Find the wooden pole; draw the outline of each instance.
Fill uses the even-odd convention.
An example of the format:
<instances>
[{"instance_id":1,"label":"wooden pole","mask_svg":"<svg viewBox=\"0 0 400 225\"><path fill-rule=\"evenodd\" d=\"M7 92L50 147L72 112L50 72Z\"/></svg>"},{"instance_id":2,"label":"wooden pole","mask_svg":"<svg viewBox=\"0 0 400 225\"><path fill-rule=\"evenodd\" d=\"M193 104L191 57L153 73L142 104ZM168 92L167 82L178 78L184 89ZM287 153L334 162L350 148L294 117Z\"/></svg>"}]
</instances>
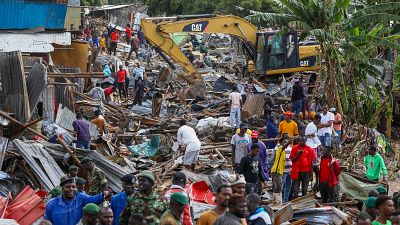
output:
<instances>
[{"instance_id":1,"label":"wooden pole","mask_svg":"<svg viewBox=\"0 0 400 225\"><path fill-rule=\"evenodd\" d=\"M82 166L79 159L76 156L72 151L67 145L64 141L64 140L59 137L57 137L57 141L63 146L64 150L66 150L71 156L74 161L78 166L82 168Z\"/></svg>"},{"instance_id":2,"label":"wooden pole","mask_svg":"<svg viewBox=\"0 0 400 225\"><path fill-rule=\"evenodd\" d=\"M9 135L11 136L15 134L17 134L22 131L31 126L35 124L43 119L43 117L42 117L40 118L39 118L26 124L19 128L15 131L14 131Z\"/></svg>"},{"instance_id":3,"label":"wooden pole","mask_svg":"<svg viewBox=\"0 0 400 225\"><path fill-rule=\"evenodd\" d=\"M24 126L24 124L15 119L10 116L5 112L0 110L0 115L4 117L8 120L10 120L10 121L15 123L21 126ZM48 139L48 138L35 130L29 127L25 128L27 129L31 132L32 132L47 141Z\"/></svg>"}]
</instances>

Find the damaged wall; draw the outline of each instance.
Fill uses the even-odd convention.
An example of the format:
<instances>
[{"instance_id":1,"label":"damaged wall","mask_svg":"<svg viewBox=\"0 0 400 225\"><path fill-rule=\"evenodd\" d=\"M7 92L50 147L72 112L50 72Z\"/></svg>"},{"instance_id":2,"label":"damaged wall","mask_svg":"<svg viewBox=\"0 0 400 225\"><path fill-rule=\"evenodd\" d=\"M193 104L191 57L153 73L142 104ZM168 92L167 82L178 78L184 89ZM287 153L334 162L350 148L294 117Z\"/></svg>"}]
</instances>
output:
<instances>
[{"instance_id":1,"label":"damaged wall","mask_svg":"<svg viewBox=\"0 0 400 225\"><path fill-rule=\"evenodd\" d=\"M72 41L70 46L66 46L54 45L55 49L55 51L51 53L51 57L53 61L54 65L58 66L71 67L79 67L81 72L85 72L89 71L87 70L89 46L87 42L76 41Z\"/></svg>"}]
</instances>

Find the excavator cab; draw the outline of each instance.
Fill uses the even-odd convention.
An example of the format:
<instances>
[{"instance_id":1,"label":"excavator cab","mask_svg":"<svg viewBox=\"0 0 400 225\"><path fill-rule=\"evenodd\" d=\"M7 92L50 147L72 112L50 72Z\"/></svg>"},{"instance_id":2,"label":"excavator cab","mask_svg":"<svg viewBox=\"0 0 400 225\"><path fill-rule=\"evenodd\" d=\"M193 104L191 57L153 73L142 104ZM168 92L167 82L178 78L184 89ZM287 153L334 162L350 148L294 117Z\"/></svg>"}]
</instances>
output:
<instances>
[{"instance_id":1,"label":"excavator cab","mask_svg":"<svg viewBox=\"0 0 400 225\"><path fill-rule=\"evenodd\" d=\"M269 32L256 32L256 45L254 59L255 59L256 71L257 74L281 74L305 71L314 66L317 60L316 59L315 51L312 56L304 58L302 53L300 55L301 48L299 45L298 37L296 32L291 32L284 34L278 34L278 31L273 31Z\"/></svg>"}]
</instances>

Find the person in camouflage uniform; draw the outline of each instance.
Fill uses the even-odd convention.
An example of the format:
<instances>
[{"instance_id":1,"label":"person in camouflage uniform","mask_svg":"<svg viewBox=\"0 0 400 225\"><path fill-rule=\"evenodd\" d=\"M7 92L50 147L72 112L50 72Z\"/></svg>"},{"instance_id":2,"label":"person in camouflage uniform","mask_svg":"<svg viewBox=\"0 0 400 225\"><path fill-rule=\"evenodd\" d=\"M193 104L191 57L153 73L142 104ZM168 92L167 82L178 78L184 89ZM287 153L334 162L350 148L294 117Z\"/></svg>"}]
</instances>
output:
<instances>
[{"instance_id":1,"label":"person in camouflage uniform","mask_svg":"<svg viewBox=\"0 0 400 225\"><path fill-rule=\"evenodd\" d=\"M79 168L77 166L73 165L71 165L68 170L68 173L64 175L61 179L66 179L75 177L76 179L78 172Z\"/></svg>"},{"instance_id":2,"label":"person in camouflage uniform","mask_svg":"<svg viewBox=\"0 0 400 225\"><path fill-rule=\"evenodd\" d=\"M155 181L154 174L150 171L145 171L141 172L138 176L138 192L133 195L133 196L128 198L128 204L124 210L121 214L119 220L119 225L127 225L131 214L138 213L143 214L144 218L148 225L157 225L160 223L160 219L162 215L168 208L168 203L166 199L158 194L153 188Z\"/></svg>"},{"instance_id":3,"label":"person in camouflage uniform","mask_svg":"<svg viewBox=\"0 0 400 225\"><path fill-rule=\"evenodd\" d=\"M107 180L105 176L105 174L102 170L95 166L91 158L86 157L81 160L82 168L88 171L88 183L89 187L88 194L91 195L95 195L101 192L102 192L108 188Z\"/></svg>"}]
</instances>

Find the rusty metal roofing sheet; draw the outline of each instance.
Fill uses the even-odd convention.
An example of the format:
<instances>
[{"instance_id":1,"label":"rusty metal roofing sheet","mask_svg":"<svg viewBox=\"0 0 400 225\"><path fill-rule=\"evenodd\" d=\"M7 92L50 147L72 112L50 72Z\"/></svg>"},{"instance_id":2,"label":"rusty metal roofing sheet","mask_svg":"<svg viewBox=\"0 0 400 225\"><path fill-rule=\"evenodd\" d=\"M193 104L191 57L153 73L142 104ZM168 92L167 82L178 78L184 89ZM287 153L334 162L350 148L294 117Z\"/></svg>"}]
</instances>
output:
<instances>
[{"instance_id":1,"label":"rusty metal roofing sheet","mask_svg":"<svg viewBox=\"0 0 400 225\"><path fill-rule=\"evenodd\" d=\"M16 138L13 142L14 146L24 159L29 165L36 176L37 176L38 180L42 182L44 188L48 191L52 190L55 187L59 185L61 177L64 176L64 173L50 154L45 150L41 144L36 142L30 141L24 142Z\"/></svg>"},{"instance_id":2,"label":"rusty metal roofing sheet","mask_svg":"<svg viewBox=\"0 0 400 225\"><path fill-rule=\"evenodd\" d=\"M24 34L4 33L0 33L0 39L2 40L0 43L0 51L6 52L15 51L19 51L29 53L44 53L53 52L54 48L51 44L67 45L71 45L71 34L68 32L63 32L61 33L46 33Z\"/></svg>"},{"instance_id":3,"label":"rusty metal roofing sheet","mask_svg":"<svg viewBox=\"0 0 400 225\"><path fill-rule=\"evenodd\" d=\"M74 130L72 124L76 119L76 114L74 113L66 107L62 107L61 103L58 108L58 112L57 114L55 123L67 130L72 131ZM97 139L99 133L98 129L96 125L88 121L89 123L89 128L92 139Z\"/></svg>"}]
</instances>

